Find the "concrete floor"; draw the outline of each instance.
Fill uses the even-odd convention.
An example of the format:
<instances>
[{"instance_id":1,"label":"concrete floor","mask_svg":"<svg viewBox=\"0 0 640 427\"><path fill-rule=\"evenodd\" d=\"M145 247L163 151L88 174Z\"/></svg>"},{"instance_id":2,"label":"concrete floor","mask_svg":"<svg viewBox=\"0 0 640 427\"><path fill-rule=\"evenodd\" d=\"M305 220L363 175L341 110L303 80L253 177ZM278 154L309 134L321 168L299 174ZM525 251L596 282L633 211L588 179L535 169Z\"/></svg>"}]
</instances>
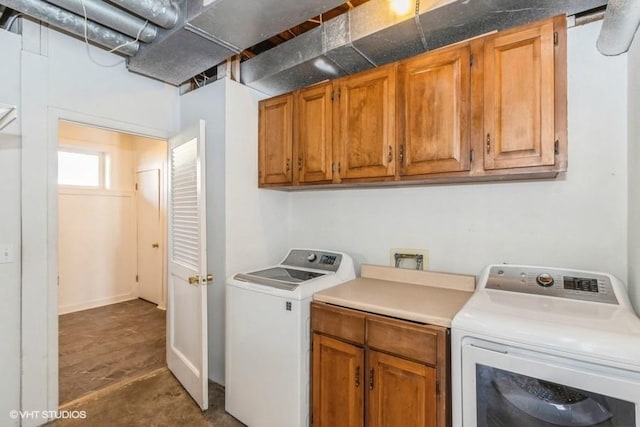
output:
<instances>
[{"instance_id":1,"label":"concrete floor","mask_svg":"<svg viewBox=\"0 0 640 427\"><path fill-rule=\"evenodd\" d=\"M217 384L209 383L209 409L203 412L166 367L166 312L157 309L155 305L140 299L59 316L59 380L60 410L62 414L86 414L85 418L67 418L49 422L48 426L64 427L69 426L127 427L168 426L202 427L209 426L229 427L244 425L224 411L224 388Z\"/></svg>"},{"instance_id":2,"label":"concrete floor","mask_svg":"<svg viewBox=\"0 0 640 427\"><path fill-rule=\"evenodd\" d=\"M166 366L166 312L158 309L155 304L138 299L125 302L59 316L59 402L63 404L124 380Z\"/></svg>"},{"instance_id":3,"label":"concrete floor","mask_svg":"<svg viewBox=\"0 0 640 427\"><path fill-rule=\"evenodd\" d=\"M161 368L132 382L120 384L95 393L71 405L61 407L61 411L85 411L86 419L61 419L46 425L55 427L80 426L113 427L175 427L179 426L192 427L232 427L244 425L224 411L224 387L213 383L209 383L209 409L203 413L167 368Z\"/></svg>"}]
</instances>

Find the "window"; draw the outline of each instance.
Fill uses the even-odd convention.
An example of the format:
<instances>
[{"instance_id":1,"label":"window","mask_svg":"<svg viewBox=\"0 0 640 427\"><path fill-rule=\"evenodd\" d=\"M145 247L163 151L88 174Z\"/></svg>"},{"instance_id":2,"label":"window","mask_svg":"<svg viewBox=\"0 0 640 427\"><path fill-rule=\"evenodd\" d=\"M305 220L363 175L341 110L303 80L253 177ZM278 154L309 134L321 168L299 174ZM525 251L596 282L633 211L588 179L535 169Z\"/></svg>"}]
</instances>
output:
<instances>
[{"instance_id":1,"label":"window","mask_svg":"<svg viewBox=\"0 0 640 427\"><path fill-rule=\"evenodd\" d=\"M64 149L58 150L58 184L65 186L76 186L100 188L104 186L104 156L102 152L79 151L75 151Z\"/></svg>"}]
</instances>

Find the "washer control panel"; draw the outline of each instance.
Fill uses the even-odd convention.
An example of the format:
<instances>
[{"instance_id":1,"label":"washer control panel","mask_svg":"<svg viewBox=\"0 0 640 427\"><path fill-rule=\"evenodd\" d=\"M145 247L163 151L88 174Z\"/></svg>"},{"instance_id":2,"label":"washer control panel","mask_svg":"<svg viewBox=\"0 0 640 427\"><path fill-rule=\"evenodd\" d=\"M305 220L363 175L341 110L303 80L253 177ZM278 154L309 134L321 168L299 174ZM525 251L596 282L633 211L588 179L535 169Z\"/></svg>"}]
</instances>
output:
<instances>
[{"instance_id":1,"label":"washer control panel","mask_svg":"<svg viewBox=\"0 0 640 427\"><path fill-rule=\"evenodd\" d=\"M533 268L505 265L503 266L494 266L490 270L485 289L491 289L580 300L613 304L619 305L609 277L597 274L570 270Z\"/></svg>"},{"instance_id":2,"label":"washer control panel","mask_svg":"<svg viewBox=\"0 0 640 427\"><path fill-rule=\"evenodd\" d=\"M289 266L311 268L315 269L335 272L339 269L342 259L342 255L338 253L325 252L316 250L292 249L282 263Z\"/></svg>"}]
</instances>

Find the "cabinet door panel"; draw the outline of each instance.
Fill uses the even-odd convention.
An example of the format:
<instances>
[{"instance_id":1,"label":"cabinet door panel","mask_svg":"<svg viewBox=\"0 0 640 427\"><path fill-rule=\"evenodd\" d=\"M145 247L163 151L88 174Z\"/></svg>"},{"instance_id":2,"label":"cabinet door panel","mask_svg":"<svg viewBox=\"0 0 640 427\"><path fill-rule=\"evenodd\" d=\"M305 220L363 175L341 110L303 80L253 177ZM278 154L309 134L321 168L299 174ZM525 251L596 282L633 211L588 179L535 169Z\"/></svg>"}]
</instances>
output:
<instances>
[{"instance_id":1,"label":"cabinet door panel","mask_svg":"<svg viewBox=\"0 0 640 427\"><path fill-rule=\"evenodd\" d=\"M408 427L435 427L437 422L436 403L436 369L400 358L373 351L369 351L367 358L369 395L368 400L368 414L367 425L373 427L399 426Z\"/></svg>"},{"instance_id":2,"label":"cabinet door panel","mask_svg":"<svg viewBox=\"0 0 640 427\"><path fill-rule=\"evenodd\" d=\"M260 185L269 184L292 184L292 169L291 160L292 156L293 114L293 94L287 94L260 102L259 157L259 181Z\"/></svg>"},{"instance_id":3,"label":"cabinet door panel","mask_svg":"<svg viewBox=\"0 0 640 427\"><path fill-rule=\"evenodd\" d=\"M338 124L338 138L340 150L340 178L365 178L394 176L395 172L395 66L388 66L342 79L338 84L338 92L339 101L334 109L335 119Z\"/></svg>"},{"instance_id":4,"label":"cabinet door panel","mask_svg":"<svg viewBox=\"0 0 640 427\"><path fill-rule=\"evenodd\" d=\"M322 85L300 90L298 97L298 146L299 182L304 183L331 181L332 177L332 105L331 96L332 86L330 82Z\"/></svg>"},{"instance_id":5,"label":"cabinet door panel","mask_svg":"<svg viewBox=\"0 0 640 427\"><path fill-rule=\"evenodd\" d=\"M401 63L398 73L400 82L399 113L400 175L414 175L469 170L470 130L470 48L468 44L426 55Z\"/></svg>"},{"instance_id":6,"label":"cabinet door panel","mask_svg":"<svg viewBox=\"0 0 640 427\"><path fill-rule=\"evenodd\" d=\"M555 160L554 143L554 31L552 19L542 23L491 37L485 43L484 57L485 85L484 123L485 131L485 169L497 169L549 165L553 165Z\"/></svg>"},{"instance_id":7,"label":"cabinet door panel","mask_svg":"<svg viewBox=\"0 0 640 427\"><path fill-rule=\"evenodd\" d=\"M364 423L364 391L364 362L363 349L319 334L313 333L313 381L312 388L313 425L317 427L362 427Z\"/></svg>"}]
</instances>

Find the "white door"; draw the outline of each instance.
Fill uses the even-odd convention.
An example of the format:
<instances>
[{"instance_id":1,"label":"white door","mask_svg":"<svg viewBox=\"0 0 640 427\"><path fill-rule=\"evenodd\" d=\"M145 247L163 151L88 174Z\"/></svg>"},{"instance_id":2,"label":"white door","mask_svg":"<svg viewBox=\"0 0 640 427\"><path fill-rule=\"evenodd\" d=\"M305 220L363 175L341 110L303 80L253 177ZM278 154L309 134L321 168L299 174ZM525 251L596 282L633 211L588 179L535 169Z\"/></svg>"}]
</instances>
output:
<instances>
[{"instance_id":1,"label":"white door","mask_svg":"<svg viewBox=\"0 0 640 427\"><path fill-rule=\"evenodd\" d=\"M138 285L138 297L159 305L162 299L163 271L163 255L164 251L161 244L162 238L162 216L160 192L160 169L154 169L136 172L136 186L138 245L138 273L137 277Z\"/></svg>"},{"instance_id":2,"label":"white door","mask_svg":"<svg viewBox=\"0 0 640 427\"><path fill-rule=\"evenodd\" d=\"M203 410L208 409L207 334L206 287L207 282L206 261L205 164L205 122L200 120L199 124L189 129L169 140L169 222L167 328L167 362L169 368Z\"/></svg>"}]
</instances>

